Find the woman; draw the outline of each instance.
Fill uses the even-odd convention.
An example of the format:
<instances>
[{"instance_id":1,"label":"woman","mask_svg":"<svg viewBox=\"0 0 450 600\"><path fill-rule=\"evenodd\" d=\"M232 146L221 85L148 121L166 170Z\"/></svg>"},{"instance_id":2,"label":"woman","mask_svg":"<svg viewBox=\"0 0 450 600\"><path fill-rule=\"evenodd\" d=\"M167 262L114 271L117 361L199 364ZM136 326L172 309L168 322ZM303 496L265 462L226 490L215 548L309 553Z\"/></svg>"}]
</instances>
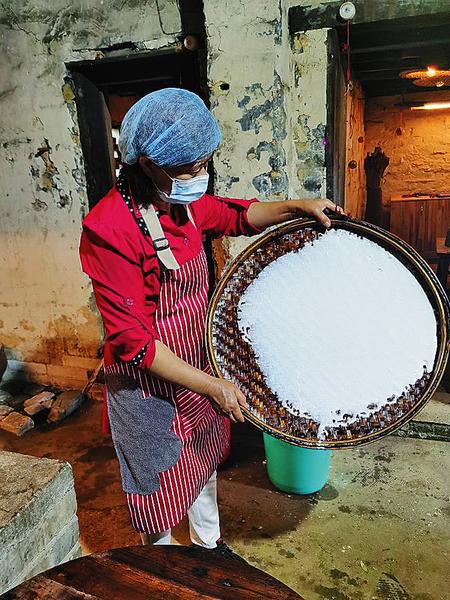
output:
<instances>
[{"instance_id":1,"label":"woman","mask_svg":"<svg viewBox=\"0 0 450 600\"><path fill-rule=\"evenodd\" d=\"M83 270L91 278L97 305L107 333L104 352L107 414L133 528L140 532L143 543L170 543L171 529L188 513L192 542L207 548L226 548L221 541L216 494L216 468L228 449L229 438L225 420L243 421L241 408L246 406L245 396L233 383L211 376L203 344L208 288L207 264L201 235L254 235L269 226L301 216L312 215L327 227L331 224L323 209L337 209L329 200L300 200L281 202L263 202L221 198L206 194L208 182L207 165L222 138L216 122L199 97L182 89L168 88L146 95L127 112L122 125L119 146L124 166L115 186L93 209L84 220L80 251Z\"/></svg>"}]
</instances>

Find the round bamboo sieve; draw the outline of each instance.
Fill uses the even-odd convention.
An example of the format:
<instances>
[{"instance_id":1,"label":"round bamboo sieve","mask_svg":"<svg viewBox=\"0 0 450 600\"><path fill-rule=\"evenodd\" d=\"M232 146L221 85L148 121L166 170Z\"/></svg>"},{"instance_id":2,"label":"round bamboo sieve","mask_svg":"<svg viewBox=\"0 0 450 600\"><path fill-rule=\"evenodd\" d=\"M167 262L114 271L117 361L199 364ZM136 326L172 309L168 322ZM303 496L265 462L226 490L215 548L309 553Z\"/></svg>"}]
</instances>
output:
<instances>
[{"instance_id":1,"label":"round bamboo sieve","mask_svg":"<svg viewBox=\"0 0 450 600\"><path fill-rule=\"evenodd\" d=\"M449 303L445 292L431 269L417 252L396 236L368 223L336 217L331 219L333 228L341 228L377 243L403 263L413 274L424 290L434 310L437 326L437 350L432 371L427 373L396 400L386 404L368 416L337 426L329 431L326 439L317 439L318 424L310 418L293 414L286 409L267 385L251 346L243 338L238 328L237 309L241 296L261 270L287 252L300 250L306 244L327 233L315 220L297 220L273 229L258 239L239 254L226 271L217 286L210 303L206 326L206 344L209 362L215 375L233 381L246 395L249 407L244 413L245 417L262 430L284 441L303 447L336 449L370 443L400 428L422 408L434 393L442 377L449 354Z\"/></svg>"}]
</instances>

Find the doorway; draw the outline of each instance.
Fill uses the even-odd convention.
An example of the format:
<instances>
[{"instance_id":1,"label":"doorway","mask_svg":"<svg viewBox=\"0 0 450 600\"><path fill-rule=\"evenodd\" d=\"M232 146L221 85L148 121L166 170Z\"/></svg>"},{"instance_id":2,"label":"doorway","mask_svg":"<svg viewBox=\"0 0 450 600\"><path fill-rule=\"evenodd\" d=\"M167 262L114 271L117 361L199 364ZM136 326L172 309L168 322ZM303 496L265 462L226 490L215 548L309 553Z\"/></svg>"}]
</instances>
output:
<instances>
[{"instance_id":1,"label":"doorway","mask_svg":"<svg viewBox=\"0 0 450 600\"><path fill-rule=\"evenodd\" d=\"M74 89L79 123L82 148L85 161L89 207L90 209L104 196L114 183L119 161L117 150L117 138L121 123L126 112L134 103L148 93L167 87L178 87L187 89L196 93L207 103L208 99L200 77L201 71L199 54L197 51L166 49L150 53L135 54L122 58L111 58L67 64Z\"/></svg>"},{"instance_id":2,"label":"doorway","mask_svg":"<svg viewBox=\"0 0 450 600\"><path fill-rule=\"evenodd\" d=\"M329 33L328 123L331 143L327 158L328 192L357 218L364 219L391 231L413 246L430 264L436 265L438 258L437 247L450 228L450 77L435 78L436 73L450 68L450 13L373 22L335 26Z\"/></svg>"},{"instance_id":3,"label":"doorway","mask_svg":"<svg viewBox=\"0 0 450 600\"><path fill-rule=\"evenodd\" d=\"M208 89L206 83L206 51L200 46L194 50L166 49L149 53L135 54L121 58L107 58L100 60L78 62L67 65L75 95L86 174L89 210L107 193L114 183L120 167L120 157L118 149L118 137L121 123L128 109L137 101L148 93L167 87L180 87L198 94L209 107ZM216 279L212 240L206 237L203 241L207 257L210 279L210 289L212 289ZM210 163L209 168L210 180L208 192L213 190L214 182L214 171Z\"/></svg>"}]
</instances>

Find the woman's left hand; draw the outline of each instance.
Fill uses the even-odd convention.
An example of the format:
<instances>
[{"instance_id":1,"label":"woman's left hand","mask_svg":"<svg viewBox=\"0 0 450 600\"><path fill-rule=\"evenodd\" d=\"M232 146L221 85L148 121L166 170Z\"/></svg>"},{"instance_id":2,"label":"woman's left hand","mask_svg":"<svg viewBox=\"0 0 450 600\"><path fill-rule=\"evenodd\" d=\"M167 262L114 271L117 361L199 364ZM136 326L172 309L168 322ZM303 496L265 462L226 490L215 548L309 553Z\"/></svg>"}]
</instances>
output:
<instances>
[{"instance_id":1,"label":"woman's left hand","mask_svg":"<svg viewBox=\"0 0 450 600\"><path fill-rule=\"evenodd\" d=\"M325 209L340 215L346 215L345 211L327 199L297 199L297 200L253 202L249 207L247 211L247 217L250 224L262 230L270 226L279 224L302 217L312 217L327 228L331 226L330 218L324 212Z\"/></svg>"},{"instance_id":2,"label":"woman's left hand","mask_svg":"<svg viewBox=\"0 0 450 600\"><path fill-rule=\"evenodd\" d=\"M338 206L328 199L319 199L317 200L311 199L305 200L288 200L289 207L294 214L294 218L298 217L307 216L312 217L327 228L331 227L331 222L328 216L324 212L325 209L335 212L340 215L346 215L345 211L339 206Z\"/></svg>"}]
</instances>

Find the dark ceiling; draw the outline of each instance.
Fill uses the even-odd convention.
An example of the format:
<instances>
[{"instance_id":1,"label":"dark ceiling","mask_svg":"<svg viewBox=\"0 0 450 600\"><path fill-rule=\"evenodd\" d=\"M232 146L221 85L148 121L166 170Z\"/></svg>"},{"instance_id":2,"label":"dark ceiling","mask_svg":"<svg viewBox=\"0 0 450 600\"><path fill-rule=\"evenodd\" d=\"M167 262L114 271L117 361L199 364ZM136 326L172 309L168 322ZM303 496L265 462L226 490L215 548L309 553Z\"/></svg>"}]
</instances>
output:
<instances>
[{"instance_id":1,"label":"dark ceiling","mask_svg":"<svg viewBox=\"0 0 450 600\"><path fill-rule=\"evenodd\" d=\"M401 71L414 68L421 69L433 64L442 69L450 69L450 10L448 14L381 21L370 23L355 24L350 26L351 63L354 77L359 80L367 97L382 96L440 90L450 90L450 86L438 88L418 87L408 80L401 79L398 75ZM346 41L346 25L336 26L341 44Z\"/></svg>"}]
</instances>

